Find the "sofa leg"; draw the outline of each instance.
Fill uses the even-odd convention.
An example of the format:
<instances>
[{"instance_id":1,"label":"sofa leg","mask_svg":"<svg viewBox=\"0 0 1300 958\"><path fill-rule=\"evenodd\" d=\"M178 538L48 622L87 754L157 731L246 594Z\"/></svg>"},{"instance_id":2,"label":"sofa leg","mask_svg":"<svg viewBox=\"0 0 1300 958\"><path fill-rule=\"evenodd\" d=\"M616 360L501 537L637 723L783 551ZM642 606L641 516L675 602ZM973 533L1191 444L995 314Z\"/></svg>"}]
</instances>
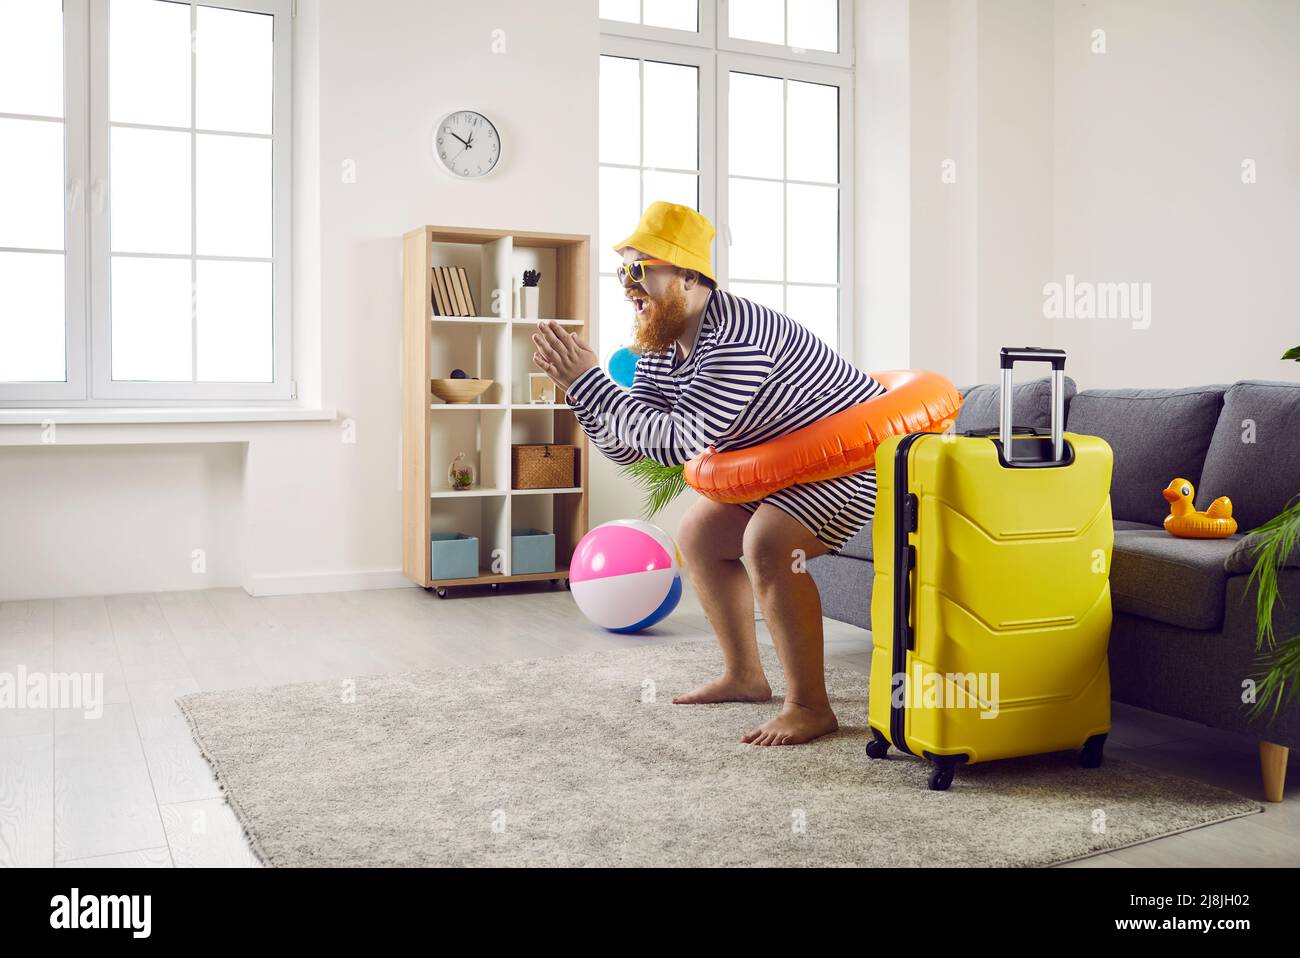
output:
<instances>
[{"instance_id":1,"label":"sofa leg","mask_svg":"<svg viewBox=\"0 0 1300 958\"><path fill-rule=\"evenodd\" d=\"M1289 751L1288 747L1260 740L1259 747L1264 796L1267 802L1281 802L1283 798Z\"/></svg>"}]
</instances>

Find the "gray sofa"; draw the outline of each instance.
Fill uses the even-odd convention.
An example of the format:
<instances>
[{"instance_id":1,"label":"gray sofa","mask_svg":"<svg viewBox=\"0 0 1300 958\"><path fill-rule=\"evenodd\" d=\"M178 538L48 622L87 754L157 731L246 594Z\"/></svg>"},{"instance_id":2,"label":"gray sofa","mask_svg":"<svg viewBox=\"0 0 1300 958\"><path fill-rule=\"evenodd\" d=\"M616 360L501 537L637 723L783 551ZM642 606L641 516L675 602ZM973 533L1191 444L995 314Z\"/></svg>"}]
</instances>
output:
<instances>
[{"instance_id":1,"label":"gray sofa","mask_svg":"<svg viewBox=\"0 0 1300 958\"><path fill-rule=\"evenodd\" d=\"M1260 674L1255 647L1255 585L1246 586L1252 564L1249 531L1279 513L1300 488L1300 384L1262 381L1172 389L1078 390L1066 376L1066 431L1103 437L1115 454L1111 494L1115 539L1110 578L1114 616L1110 646L1112 697L1117 701L1259 738L1266 796L1280 801L1289 747L1300 747L1300 708L1283 708L1274 719L1249 720L1242 699L1250 680ZM813 559L808 567L821 592L824 615L869 629L873 568L870 524L835 555ZM1195 506L1203 511L1216 496L1230 496L1239 533L1223 540L1175 539L1161 527L1170 507L1160 493L1175 476L1189 479L1196 488ZM1300 632L1300 548L1279 575L1281 598L1273 624L1280 640ZM1013 387L1013 421L1019 425L1050 425L1049 380L1038 378ZM964 404L955 427L958 432L997 426L997 386L985 384L961 389Z\"/></svg>"}]
</instances>

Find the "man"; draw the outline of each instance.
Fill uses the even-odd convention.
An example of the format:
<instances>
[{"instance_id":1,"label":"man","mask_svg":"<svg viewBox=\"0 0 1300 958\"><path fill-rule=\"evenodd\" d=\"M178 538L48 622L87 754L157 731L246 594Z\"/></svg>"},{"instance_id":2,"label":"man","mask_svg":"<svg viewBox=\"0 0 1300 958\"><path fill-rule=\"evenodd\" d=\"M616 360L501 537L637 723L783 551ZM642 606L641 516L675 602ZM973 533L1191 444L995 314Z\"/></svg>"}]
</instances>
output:
<instances>
[{"instance_id":1,"label":"man","mask_svg":"<svg viewBox=\"0 0 1300 958\"><path fill-rule=\"evenodd\" d=\"M539 323L533 360L562 388L588 438L610 459L625 464L646 457L667 465L682 464L712 445L720 451L754 445L787 433L884 392L884 386L851 365L801 325L773 309L719 289L711 269L710 244L715 232L708 219L689 207L657 201L648 207L634 233L613 248L624 258L617 275L635 309L635 343L639 351L633 387L625 391L602 370L592 349L554 322ZM678 704L769 701L772 693L758 656L753 608L756 593L785 671L788 691L780 714L740 739L753 745L791 745L806 742L839 728L825 689L821 599L801 561L837 551L872 518L875 501L875 470L845 477L790 487L757 502L735 505L699 499L686 512L676 535L691 580L722 649L723 675L672 701Z\"/></svg>"}]
</instances>

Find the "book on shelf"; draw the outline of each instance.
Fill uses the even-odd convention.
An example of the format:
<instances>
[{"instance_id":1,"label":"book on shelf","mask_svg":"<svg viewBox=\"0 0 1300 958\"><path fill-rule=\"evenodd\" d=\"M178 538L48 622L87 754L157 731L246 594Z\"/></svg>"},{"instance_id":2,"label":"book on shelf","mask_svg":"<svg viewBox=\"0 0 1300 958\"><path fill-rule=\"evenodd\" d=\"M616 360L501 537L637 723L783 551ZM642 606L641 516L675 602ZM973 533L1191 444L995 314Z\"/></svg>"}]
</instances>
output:
<instances>
[{"instance_id":1,"label":"book on shelf","mask_svg":"<svg viewBox=\"0 0 1300 958\"><path fill-rule=\"evenodd\" d=\"M445 304L445 312L441 315L450 316L461 316L463 313L457 297L453 280L451 267L440 266L435 268L435 274L441 278L443 290L443 296Z\"/></svg>"},{"instance_id":2,"label":"book on shelf","mask_svg":"<svg viewBox=\"0 0 1300 958\"><path fill-rule=\"evenodd\" d=\"M469 315L459 281L459 275L457 269L453 267L445 267L448 284L452 292L452 298L455 305L456 311L454 315L461 316L467 316Z\"/></svg>"},{"instance_id":3,"label":"book on shelf","mask_svg":"<svg viewBox=\"0 0 1300 958\"><path fill-rule=\"evenodd\" d=\"M433 303L436 315L443 316L467 317L477 315L475 302L467 272L464 267L434 266L432 270Z\"/></svg>"},{"instance_id":4,"label":"book on shelf","mask_svg":"<svg viewBox=\"0 0 1300 958\"><path fill-rule=\"evenodd\" d=\"M464 268L458 268L458 275L462 292L466 301L467 309L467 315L473 316L477 314L476 305L467 272Z\"/></svg>"},{"instance_id":5,"label":"book on shelf","mask_svg":"<svg viewBox=\"0 0 1300 958\"><path fill-rule=\"evenodd\" d=\"M433 302L435 315L444 316L450 315L450 309L446 290L443 284L443 277L439 267L433 267L431 271L432 276Z\"/></svg>"},{"instance_id":6,"label":"book on shelf","mask_svg":"<svg viewBox=\"0 0 1300 958\"><path fill-rule=\"evenodd\" d=\"M464 268L458 268L458 277L463 294L466 301L467 311L466 315L470 316L474 316L478 315L476 304L467 272Z\"/></svg>"}]
</instances>

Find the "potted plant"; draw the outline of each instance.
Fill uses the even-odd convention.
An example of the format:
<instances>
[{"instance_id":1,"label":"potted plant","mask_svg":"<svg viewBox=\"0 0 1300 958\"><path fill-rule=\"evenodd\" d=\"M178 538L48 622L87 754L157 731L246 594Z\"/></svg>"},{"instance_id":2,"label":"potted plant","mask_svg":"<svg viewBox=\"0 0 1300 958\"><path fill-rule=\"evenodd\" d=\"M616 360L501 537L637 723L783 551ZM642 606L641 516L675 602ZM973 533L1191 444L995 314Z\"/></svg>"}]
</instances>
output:
<instances>
[{"instance_id":1,"label":"potted plant","mask_svg":"<svg viewBox=\"0 0 1300 958\"><path fill-rule=\"evenodd\" d=\"M1257 541L1252 549L1255 562L1246 585L1257 582L1256 622L1257 626L1256 645L1259 663L1264 670L1257 682L1255 701L1249 714L1254 719L1268 712L1274 717L1283 705L1300 701L1300 633L1278 640L1273 627L1273 611L1279 600L1278 576L1300 541L1300 495L1296 495L1280 514L1250 532ZM1300 345L1286 351L1281 359L1300 361Z\"/></svg>"},{"instance_id":2,"label":"potted plant","mask_svg":"<svg viewBox=\"0 0 1300 958\"><path fill-rule=\"evenodd\" d=\"M452 460L448 469L448 481L450 488L454 491L464 491L473 488L476 480L476 471L473 465L466 461L465 453L460 452Z\"/></svg>"},{"instance_id":3,"label":"potted plant","mask_svg":"<svg viewBox=\"0 0 1300 958\"><path fill-rule=\"evenodd\" d=\"M541 275L539 271L533 270L525 270L523 274L523 286L521 290L521 306L523 318L534 319L539 318L539 311L540 293L539 286Z\"/></svg>"}]
</instances>

